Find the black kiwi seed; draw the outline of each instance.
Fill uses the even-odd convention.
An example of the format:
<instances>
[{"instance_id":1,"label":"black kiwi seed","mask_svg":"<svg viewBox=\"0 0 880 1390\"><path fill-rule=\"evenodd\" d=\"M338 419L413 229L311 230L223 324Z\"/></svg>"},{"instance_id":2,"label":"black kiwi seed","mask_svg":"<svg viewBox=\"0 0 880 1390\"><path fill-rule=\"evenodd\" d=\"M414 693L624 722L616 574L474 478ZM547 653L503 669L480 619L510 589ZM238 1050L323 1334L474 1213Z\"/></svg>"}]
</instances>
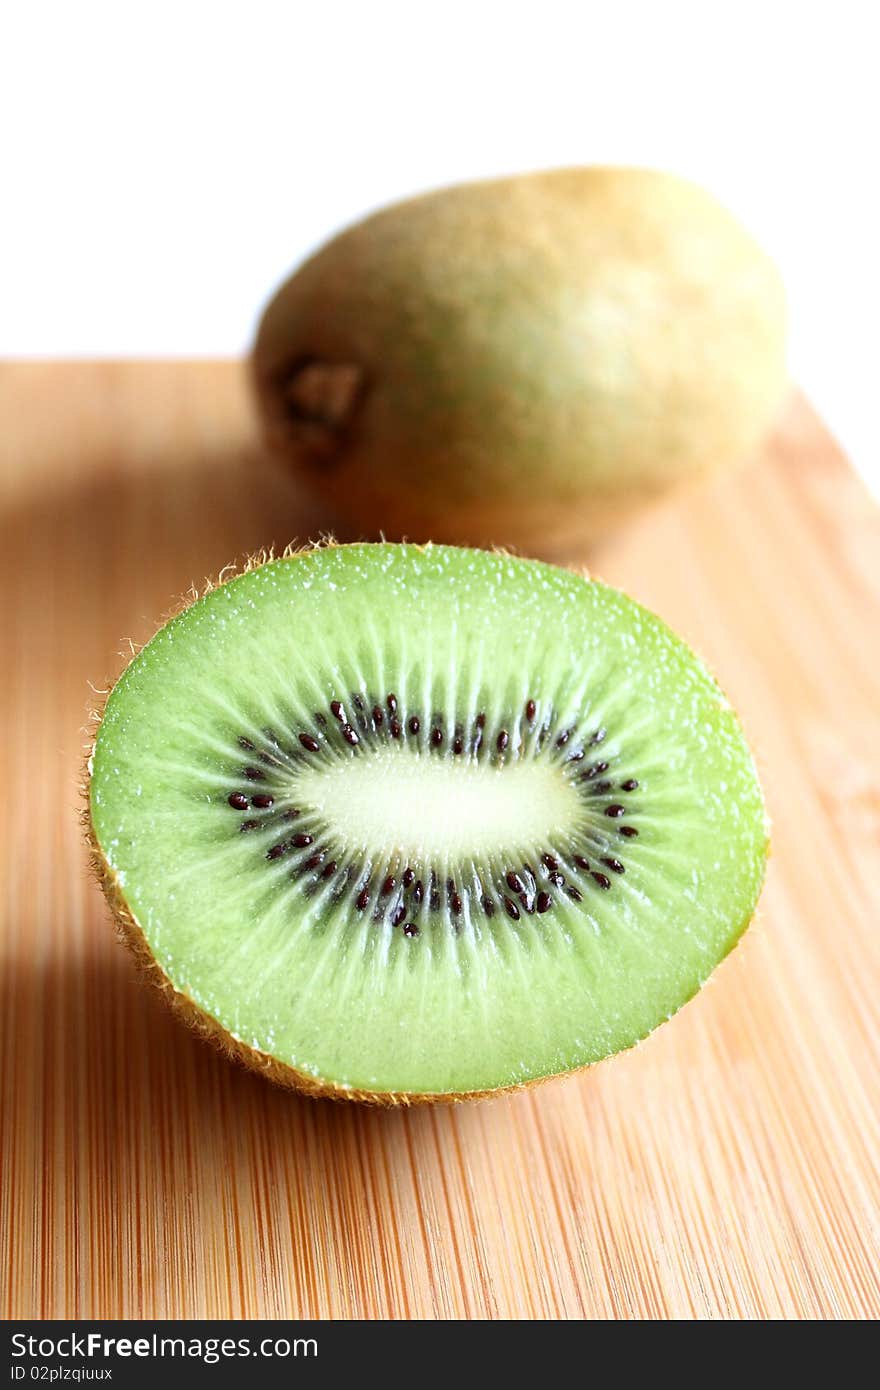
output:
<instances>
[{"instance_id":1,"label":"black kiwi seed","mask_svg":"<svg viewBox=\"0 0 880 1390\"><path fill-rule=\"evenodd\" d=\"M418 734L420 727L420 721L417 715L412 715L408 721L408 728L413 735Z\"/></svg>"},{"instance_id":2,"label":"black kiwi seed","mask_svg":"<svg viewBox=\"0 0 880 1390\"><path fill-rule=\"evenodd\" d=\"M248 780L255 781L261 781L265 780L265 774L261 769L251 766L243 768L243 774Z\"/></svg>"},{"instance_id":3,"label":"black kiwi seed","mask_svg":"<svg viewBox=\"0 0 880 1390\"><path fill-rule=\"evenodd\" d=\"M255 820L248 820L241 823L239 827L239 832L247 832L259 827L259 822Z\"/></svg>"},{"instance_id":4,"label":"black kiwi seed","mask_svg":"<svg viewBox=\"0 0 880 1390\"><path fill-rule=\"evenodd\" d=\"M617 874L621 874L625 873L625 867L619 860L613 857L604 857L601 862Z\"/></svg>"},{"instance_id":5,"label":"black kiwi seed","mask_svg":"<svg viewBox=\"0 0 880 1390\"><path fill-rule=\"evenodd\" d=\"M450 903L451 909L454 915L460 915L463 909L463 903L461 897L457 892L453 892L450 898Z\"/></svg>"},{"instance_id":6,"label":"black kiwi seed","mask_svg":"<svg viewBox=\"0 0 880 1390\"><path fill-rule=\"evenodd\" d=\"M406 909L404 904L400 903L395 909L391 918L391 924L395 927L399 926L403 921L406 915Z\"/></svg>"},{"instance_id":7,"label":"black kiwi seed","mask_svg":"<svg viewBox=\"0 0 880 1390\"><path fill-rule=\"evenodd\" d=\"M501 729L497 736L496 745L499 751L502 752L507 749L509 742L509 735L506 729Z\"/></svg>"},{"instance_id":8,"label":"black kiwi seed","mask_svg":"<svg viewBox=\"0 0 880 1390\"><path fill-rule=\"evenodd\" d=\"M537 913L541 914L546 913L552 905L552 899L550 894L545 891L543 891L538 894L536 902Z\"/></svg>"},{"instance_id":9,"label":"black kiwi seed","mask_svg":"<svg viewBox=\"0 0 880 1390\"><path fill-rule=\"evenodd\" d=\"M533 914L535 910L534 904L527 893L524 892L519 895L519 900L524 910L529 914Z\"/></svg>"},{"instance_id":10,"label":"black kiwi seed","mask_svg":"<svg viewBox=\"0 0 880 1390\"><path fill-rule=\"evenodd\" d=\"M624 814L625 814L625 808L621 805L616 803L605 807L604 814L610 818L618 818Z\"/></svg>"},{"instance_id":11,"label":"black kiwi seed","mask_svg":"<svg viewBox=\"0 0 880 1390\"><path fill-rule=\"evenodd\" d=\"M403 927L403 932L406 937L411 938L416 938L419 934L419 928L415 923L407 922Z\"/></svg>"},{"instance_id":12,"label":"black kiwi seed","mask_svg":"<svg viewBox=\"0 0 880 1390\"><path fill-rule=\"evenodd\" d=\"M344 707L339 700L333 700L330 705L331 714L340 722L345 723L345 712Z\"/></svg>"},{"instance_id":13,"label":"black kiwi seed","mask_svg":"<svg viewBox=\"0 0 880 1390\"><path fill-rule=\"evenodd\" d=\"M584 757L584 750L580 749L573 752L567 757L566 761L569 763L573 763L580 762Z\"/></svg>"},{"instance_id":14,"label":"black kiwi seed","mask_svg":"<svg viewBox=\"0 0 880 1390\"><path fill-rule=\"evenodd\" d=\"M440 906L440 896L436 878L432 871L431 880L429 902L429 907L432 912L438 911Z\"/></svg>"},{"instance_id":15,"label":"black kiwi seed","mask_svg":"<svg viewBox=\"0 0 880 1390\"><path fill-rule=\"evenodd\" d=\"M521 893L525 891L525 885L521 877L515 871L509 871L506 875L506 882L512 891L517 893Z\"/></svg>"},{"instance_id":16,"label":"black kiwi seed","mask_svg":"<svg viewBox=\"0 0 880 1390\"><path fill-rule=\"evenodd\" d=\"M482 730L485 726L486 722L486 716L485 712L479 712L475 718L476 727Z\"/></svg>"},{"instance_id":17,"label":"black kiwi seed","mask_svg":"<svg viewBox=\"0 0 880 1390\"><path fill-rule=\"evenodd\" d=\"M619 833L623 836L630 838L638 836L639 832L635 826L629 825L619 826Z\"/></svg>"},{"instance_id":18,"label":"black kiwi seed","mask_svg":"<svg viewBox=\"0 0 880 1390\"><path fill-rule=\"evenodd\" d=\"M390 730L392 735L395 739L399 739L402 731L401 726L398 720L393 717L390 722Z\"/></svg>"},{"instance_id":19,"label":"black kiwi seed","mask_svg":"<svg viewBox=\"0 0 880 1390\"><path fill-rule=\"evenodd\" d=\"M341 726L341 733L346 742L352 746L356 746L360 741L357 734L350 724L346 723Z\"/></svg>"},{"instance_id":20,"label":"black kiwi seed","mask_svg":"<svg viewBox=\"0 0 880 1390\"><path fill-rule=\"evenodd\" d=\"M257 809L270 809L274 804L274 799L271 795L265 794L258 794L252 797L252 806Z\"/></svg>"},{"instance_id":21,"label":"black kiwi seed","mask_svg":"<svg viewBox=\"0 0 880 1390\"><path fill-rule=\"evenodd\" d=\"M299 733L299 742L304 748L311 752L317 752L320 746L318 740L311 735L304 732Z\"/></svg>"},{"instance_id":22,"label":"black kiwi seed","mask_svg":"<svg viewBox=\"0 0 880 1390\"><path fill-rule=\"evenodd\" d=\"M611 782L606 779L595 784L592 788L592 792L596 795L603 795L611 790L612 786Z\"/></svg>"},{"instance_id":23,"label":"black kiwi seed","mask_svg":"<svg viewBox=\"0 0 880 1390\"><path fill-rule=\"evenodd\" d=\"M565 730L556 738L556 747L562 747L567 744L571 736L572 730Z\"/></svg>"},{"instance_id":24,"label":"black kiwi seed","mask_svg":"<svg viewBox=\"0 0 880 1390\"><path fill-rule=\"evenodd\" d=\"M369 884L366 884L358 895L355 902L356 908L360 911L365 910L369 902Z\"/></svg>"},{"instance_id":25,"label":"black kiwi seed","mask_svg":"<svg viewBox=\"0 0 880 1390\"><path fill-rule=\"evenodd\" d=\"M552 871L558 870L558 862L550 853L545 853L542 857L542 862L546 867Z\"/></svg>"},{"instance_id":26,"label":"black kiwi seed","mask_svg":"<svg viewBox=\"0 0 880 1390\"><path fill-rule=\"evenodd\" d=\"M293 820L299 817L301 813L300 808L291 808L284 813L284 820Z\"/></svg>"},{"instance_id":27,"label":"black kiwi seed","mask_svg":"<svg viewBox=\"0 0 880 1390\"><path fill-rule=\"evenodd\" d=\"M610 889L611 885L610 880L602 872L595 871L591 874L593 878L600 887L604 890Z\"/></svg>"},{"instance_id":28,"label":"black kiwi seed","mask_svg":"<svg viewBox=\"0 0 880 1390\"><path fill-rule=\"evenodd\" d=\"M411 886L414 880L415 876L413 869L411 867L407 867L402 876L402 883L405 888L407 888Z\"/></svg>"},{"instance_id":29,"label":"black kiwi seed","mask_svg":"<svg viewBox=\"0 0 880 1390\"><path fill-rule=\"evenodd\" d=\"M607 736L607 730L604 728L599 728L593 735L590 741L591 745L595 746L604 741Z\"/></svg>"},{"instance_id":30,"label":"black kiwi seed","mask_svg":"<svg viewBox=\"0 0 880 1390\"><path fill-rule=\"evenodd\" d=\"M323 861L327 852L323 850L318 850L305 861L304 868L307 870L312 870L318 867Z\"/></svg>"},{"instance_id":31,"label":"black kiwi seed","mask_svg":"<svg viewBox=\"0 0 880 1390\"><path fill-rule=\"evenodd\" d=\"M377 726L381 726L384 718L384 713L381 707L377 704L373 708L372 714L374 722Z\"/></svg>"},{"instance_id":32,"label":"black kiwi seed","mask_svg":"<svg viewBox=\"0 0 880 1390\"><path fill-rule=\"evenodd\" d=\"M633 778L629 778L621 784L621 789L629 792L638 789L639 783L637 779Z\"/></svg>"},{"instance_id":33,"label":"black kiwi seed","mask_svg":"<svg viewBox=\"0 0 880 1390\"><path fill-rule=\"evenodd\" d=\"M336 873L338 865L336 860L330 860L325 866L322 872L322 878L327 879L331 877Z\"/></svg>"},{"instance_id":34,"label":"black kiwi seed","mask_svg":"<svg viewBox=\"0 0 880 1390\"><path fill-rule=\"evenodd\" d=\"M389 693L386 698L386 703L389 710L392 714L396 712L397 708L397 696L393 693Z\"/></svg>"},{"instance_id":35,"label":"black kiwi seed","mask_svg":"<svg viewBox=\"0 0 880 1390\"><path fill-rule=\"evenodd\" d=\"M228 804L233 808L237 810L247 810L249 806L248 798L242 793L238 792L234 792L228 796Z\"/></svg>"},{"instance_id":36,"label":"black kiwi seed","mask_svg":"<svg viewBox=\"0 0 880 1390\"><path fill-rule=\"evenodd\" d=\"M439 747L443 741L443 733L441 729L437 727L434 727L431 732L430 740L433 747Z\"/></svg>"},{"instance_id":37,"label":"black kiwi seed","mask_svg":"<svg viewBox=\"0 0 880 1390\"><path fill-rule=\"evenodd\" d=\"M293 836L291 844L297 848L303 848L312 844L314 838L310 833L300 832Z\"/></svg>"},{"instance_id":38,"label":"black kiwi seed","mask_svg":"<svg viewBox=\"0 0 880 1390\"><path fill-rule=\"evenodd\" d=\"M457 735L454 739L452 747L455 754L461 754L463 751L463 742L462 737Z\"/></svg>"},{"instance_id":39,"label":"black kiwi seed","mask_svg":"<svg viewBox=\"0 0 880 1390\"><path fill-rule=\"evenodd\" d=\"M526 704L525 709L526 718L530 723L534 721L536 714L536 703L533 699L529 699Z\"/></svg>"},{"instance_id":40,"label":"black kiwi seed","mask_svg":"<svg viewBox=\"0 0 880 1390\"><path fill-rule=\"evenodd\" d=\"M555 886L562 888L565 884L565 877L558 871L551 871L548 876L551 883Z\"/></svg>"},{"instance_id":41,"label":"black kiwi seed","mask_svg":"<svg viewBox=\"0 0 880 1390\"><path fill-rule=\"evenodd\" d=\"M484 895L482 898L482 906L485 914L489 919L495 914L495 904L489 897Z\"/></svg>"},{"instance_id":42,"label":"black kiwi seed","mask_svg":"<svg viewBox=\"0 0 880 1390\"><path fill-rule=\"evenodd\" d=\"M503 902L508 915L512 920L519 920L520 916L519 910L515 903L509 898L505 896Z\"/></svg>"},{"instance_id":43,"label":"black kiwi seed","mask_svg":"<svg viewBox=\"0 0 880 1390\"><path fill-rule=\"evenodd\" d=\"M384 880L381 889L381 896L389 896L396 886L396 881L394 876L390 874Z\"/></svg>"},{"instance_id":44,"label":"black kiwi seed","mask_svg":"<svg viewBox=\"0 0 880 1390\"><path fill-rule=\"evenodd\" d=\"M591 780L602 773L607 772L609 765L607 761L600 761L589 768L582 776L582 781Z\"/></svg>"},{"instance_id":45,"label":"black kiwi seed","mask_svg":"<svg viewBox=\"0 0 880 1390\"><path fill-rule=\"evenodd\" d=\"M352 698L355 707L360 711L364 711L364 702L361 696L357 693L353 693Z\"/></svg>"},{"instance_id":46,"label":"black kiwi seed","mask_svg":"<svg viewBox=\"0 0 880 1390\"><path fill-rule=\"evenodd\" d=\"M586 871L590 871L590 865L588 860L583 856L578 854L573 856L574 863L580 868Z\"/></svg>"},{"instance_id":47,"label":"black kiwi seed","mask_svg":"<svg viewBox=\"0 0 880 1390\"><path fill-rule=\"evenodd\" d=\"M289 850L290 846L288 842L280 842L271 846L266 853L266 860L275 860L283 856Z\"/></svg>"},{"instance_id":48,"label":"black kiwi seed","mask_svg":"<svg viewBox=\"0 0 880 1390\"><path fill-rule=\"evenodd\" d=\"M573 901L578 902L582 901L582 894L577 888L570 884L565 890L567 894Z\"/></svg>"},{"instance_id":49,"label":"black kiwi seed","mask_svg":"<svg viewBox=\"0 0 880 1390\"><path fill-rule=\"evenodd\" d=\"M244 736L238 736L238 743L240 747L248 751L254 751L255 747L254 743L251 740Z\"/></svg>"}]
</instances>

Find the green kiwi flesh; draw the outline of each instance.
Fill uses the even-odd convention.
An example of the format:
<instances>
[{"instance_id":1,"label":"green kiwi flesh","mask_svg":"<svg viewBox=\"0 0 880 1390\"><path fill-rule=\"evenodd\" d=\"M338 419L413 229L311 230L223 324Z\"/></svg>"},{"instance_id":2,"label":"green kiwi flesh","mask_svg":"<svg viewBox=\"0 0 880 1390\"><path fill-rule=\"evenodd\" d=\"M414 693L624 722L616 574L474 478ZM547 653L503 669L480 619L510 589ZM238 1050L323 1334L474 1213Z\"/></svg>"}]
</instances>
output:
<instances>
[{"instance_id":1,"label":"green kiwi flesh","mask_svg":"<svg viewBox=\"0 0 880 1390\"><path fill-rule=\"evenodd\" d=\"M705 666L661 621L610 586L538 562L442 546L367 544L314 549L260 565L208 592L164 626L131 662L108 697L89 764L90 827L102 878L127 937L185 1015L270 1076L306 1090L379 1101L449 1099L523 1084L597 1061L642 1039L690 998L736 942L753 916L764 872L768 832L755 767L736 718Z\"/></svg>"}]
</instances>

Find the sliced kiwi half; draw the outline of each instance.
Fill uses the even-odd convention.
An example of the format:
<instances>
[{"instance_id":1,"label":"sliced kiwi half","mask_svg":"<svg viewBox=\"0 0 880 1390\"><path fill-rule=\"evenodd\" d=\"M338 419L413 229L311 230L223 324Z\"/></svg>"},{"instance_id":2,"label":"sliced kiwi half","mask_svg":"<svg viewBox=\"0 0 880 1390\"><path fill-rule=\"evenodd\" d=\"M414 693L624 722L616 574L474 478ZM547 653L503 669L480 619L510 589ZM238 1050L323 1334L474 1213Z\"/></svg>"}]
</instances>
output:
<instances>
[{"instance_id":1,"label":"sliced kiwi half","mask_svg":"<svg viewBox=\"0 0 880 1390\"><path fill-rule=\"evenodd\" d=\"M746 929L759 896L767 850L766 817L753 761L732 709L700 661L662 622L612 587L541 563L451 547L377 544L317 548L259 565L206 593L170 621L136 656L109 694L89 762L89 822L99 870L125 938L188 1020L273 1079L310 1092L388 1102L453 1099L516 1086L590 1064L641 1040L693 995Z\"/></svg>"}]
</instances>

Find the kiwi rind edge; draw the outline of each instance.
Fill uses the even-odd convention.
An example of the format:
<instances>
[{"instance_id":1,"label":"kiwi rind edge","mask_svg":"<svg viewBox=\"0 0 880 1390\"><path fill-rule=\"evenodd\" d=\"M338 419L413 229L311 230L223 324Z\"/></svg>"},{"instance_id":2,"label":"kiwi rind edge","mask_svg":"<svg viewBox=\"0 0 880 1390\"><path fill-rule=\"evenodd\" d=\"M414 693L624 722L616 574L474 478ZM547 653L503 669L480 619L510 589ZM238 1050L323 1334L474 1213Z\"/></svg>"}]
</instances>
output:
<instances>
[{"instance_id":1,"label":"kiwi rind edge","mask_svg":"<svg viewBox=\"0 0 880 1390\"><path fill-rule=\"evenodd\" d=\"M346 1086L301 1071L238 1039L183 991L179 990L156 960L142 928L128 904L115 873L104 854L93 825L90 806L90 790L94 752L99 728L110 693L143 648L129 641L130 652L116 676L97 692L99 700L90 710L88 725L91 736L86 750L81 785L82 805L81 818L89 853L90 867L108 903L120 941L127 947L142 978L155 990L180 1021L226 1056L282 1088L311 1098L353 1102L386 1109L476 1101L528 1090L549 1081L575 1076L596 1066L596 1061L524 1081L482 1090L453 1092L394 1092L365 1090ZM292 542L277 555L272 547L250 554L241 565L229 564L214 579L207 577L201 589L194 584L156 627L155 632L214 589L274 560L295 558L323 548L336 548L357 542L338 542L329 534L305 546ZM727 955L741 943L758 911L741 928ZM677 1012L701 991L703 980L681 1004ZM621 1051L626 1052L640 1045L656 1028ZM765 854L768 860L771 849L768 824ZM589 578L585 567L568 567ZM494 547L495 553L511 553L500 547ZM427 548L409 543L415 550Z\"/></svg>"}]
</instances>

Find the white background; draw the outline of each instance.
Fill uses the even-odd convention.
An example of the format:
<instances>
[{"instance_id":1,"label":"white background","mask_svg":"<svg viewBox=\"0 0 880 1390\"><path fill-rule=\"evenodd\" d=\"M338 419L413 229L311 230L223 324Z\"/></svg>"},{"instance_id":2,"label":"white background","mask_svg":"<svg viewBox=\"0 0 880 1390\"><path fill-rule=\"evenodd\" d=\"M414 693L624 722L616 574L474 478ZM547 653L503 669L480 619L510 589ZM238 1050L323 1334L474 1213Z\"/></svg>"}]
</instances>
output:
<instances>
[{"instance_id":1,"label":"white background","mask_svg":"<svg viewBox=\"0 0 880 1390\"><path fill-rule=\"evenodd\" d=\"M223 355L247 350L262 300L294 263L339 226L383 202L438 183L554 164L616 162L665 166L706 183L741 216L781 263L792 301L792 367L875 490L880 491L880 417L875 402L880 305L878 183L878 6L871 0L811 4L678 2L530 3L299 3L37 3L6 6L0 37L0 355Z\"/></svg>"}]
</instances>

